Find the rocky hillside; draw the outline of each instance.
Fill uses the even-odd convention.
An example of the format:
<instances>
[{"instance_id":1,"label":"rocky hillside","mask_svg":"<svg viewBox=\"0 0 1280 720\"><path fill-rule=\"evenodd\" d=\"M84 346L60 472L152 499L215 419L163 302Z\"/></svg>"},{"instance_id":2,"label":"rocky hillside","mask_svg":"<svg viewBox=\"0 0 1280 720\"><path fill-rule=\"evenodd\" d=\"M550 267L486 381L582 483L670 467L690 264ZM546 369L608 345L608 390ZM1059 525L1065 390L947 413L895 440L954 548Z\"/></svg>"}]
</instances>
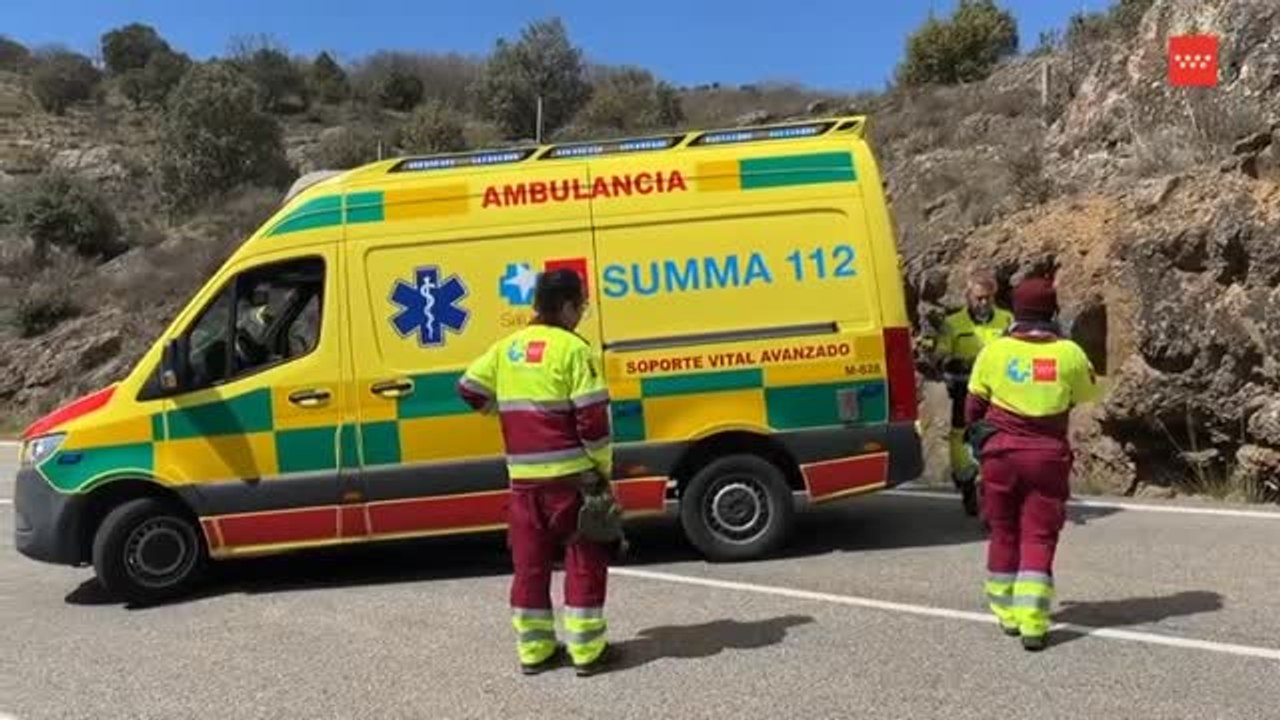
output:
<instances>
[{"instance_id":1,"label":"rocky hillside","mask_svg":"<svg viewBox=\"0 0 1280 720\"><path fill-rule=\"evenodd\" d=\"M1076 486L1083 491L1125 493L1197 492L1251 499L1267 498L1267 479L1280 479L1280 92L1280 6L1266 0L1127 0L1116 10L1077 18L1064 32L1003 63L986 79L961 86L898 87L877 96L824 98L800 89L679 89L677 126L721 124L830 112L866 112L887 174L919 333L930 333L946 308L958 305L966 273L986 266L997 271L1005 290L1027 271L1054 267L1073 334L1089 351L1109 390L1105 402L1078 412ZM10 331L0 348L0 403L13 424L120 375L148 344L194 285L278 202L281 190L240 187L195 213L167 218L152 198L138 195L157 151L154 116L109 103L55 117L37 109L19 75L0 76L0 186L55 165L91 178L121 205L131 248L102 265L59 255L35 267L19 237L0 245L0 307L15 313L18 298L56 295L76 308L37 333ZM332 165L343 137L370 138L404 118L393 112L376 116L347 106L315 109L283 120L288 157L296 173ZM1165 85L1165 37L1194 28L1220 36L1221 87L1172 90ZM943 481L946 399L939 387L930 384L923 406L930 421L931 479ZM568 123L561 136L603 133L604 108ZM497 139L493 126L468 120L461 132L470 146ZM659 91L658 108L671 104Z\"/></svg>"},{"instance_id":2,"label":"rocky hillside","mask_svg":"<svg viewBox=\"0 0 1280 720\"><path fill-rule=\"evenodd\" d=\"M1076 487L1086 491L1154 493L1197 492L1251 499L1273 497L1280 464L1280 133L1280 4L1253 0L1155 0L1131 36L1101 37L1058 45L1052 53L1011 63L976 91L987 96L929 147L886 147L921 325L926 328L960 297L966 272L986 265L1007 282L1032 269L1054 268L1074 336L1089 350L1109 389L1105 403L1078 412ZM1195 27L1220 36L1221 87L1171 90L1165 86L1165 36ZM1051 69L1051 102L1032 112L1000 98L1024 98L1038 89L1045 63ZM931 392L932 416L942 426L945 396ZM957 93L950 101L928 99L943 109L970 102ZM911 103L887 111L912 113Z\"/></svg>"}]
</instances>

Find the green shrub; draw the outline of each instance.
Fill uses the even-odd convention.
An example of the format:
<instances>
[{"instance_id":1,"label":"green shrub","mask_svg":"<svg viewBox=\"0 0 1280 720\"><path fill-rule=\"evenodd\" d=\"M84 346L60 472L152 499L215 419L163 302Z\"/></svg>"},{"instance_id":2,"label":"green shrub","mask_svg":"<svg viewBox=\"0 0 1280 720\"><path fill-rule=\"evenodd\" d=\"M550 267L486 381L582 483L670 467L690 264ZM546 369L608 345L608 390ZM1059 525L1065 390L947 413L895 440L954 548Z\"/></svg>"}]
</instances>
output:
<instances>
[{"instance_id":1,"label":"green shrub","mask_svg":"<svg viewBox=\"0 0 1280 720\"><path fill-rule=\"evenodd\" d=\"M70 105L91 99L101 80L101 74L84 55L64 50L56 49L39 55L29 78L30 88L40 106L47 111L61 116Z\"/></svg>"},{"instance_id":2,"label":"green shrub","mask_svg":"<svg viewBox=\"0 0 1280 720\"><path fill-rule=\"evenodd\" d=\"M276 120L259 109L256 101L257 87L245 74L227 61L195 65L183 78L171 96L161 132L162 155L159 164L160 190L173 210L192 209L206 197L228 191L243 183L283 188L296 177L285 156L282 130Z\"/></svg>"},{"instance_id":3,"label":"green shrub","mask_svg":"<svg viewBox=\"0 0 1280 720\"><path fill-rule=\"evenodd\" d=\"M230 62L247 76L256 85L258 107L270 113L293 113L304 112L308 109L310 100L306 74L289 56L287 48L269 35L259 34L246 36L236 36L229 44Z\"/></svg>"},{"instance_id":4,"label":"green shrub","mask_svg":"<svg viewBox=\"0 0 1280 720\"><path fill-rule=\"evenodd\" d=\"M640 68L623 67L605 70L594 84L591 98L580 115L581 120L591 127L604 128L625 132L659 128L672 128L685 121L679 95L669 84L656 80L652 74Z\"/></svg>"},{"instance_id":5,"label":"green shrub","mask_svg":"<svg viewBox=\"0 0 1280 720\"><path fill-rule=\"evenodd\" d=\"M898 83L909 86L967 83L985 79L1003 58L1016 54L1019 42L1016 22L1012 14L997 7L993 0L958 0L958 6L950 18L942 20L930 16L922 26L908 36L906 57L897 70Z\"/></svg>"},{"instance_id":6,"label":"green shrub","mask_svg":"<svg viewBox=\"0 0 1280 720\"><path fill-rule=\"evenodd\" d=\"M455 53L440 54L391 51L379 51L359 61L351 70L350 84L353 95L373 105L399 110L410 110L428 96L461 111L471 112L470 92L480 73L482 61ZM417 83L406 80L404 76L412 76L421 83L422 93L417 92ZM400 76L393 84L388 79L392 74Z\"/></svg>"},{"instance_id":7,"label":"green shrub","mask_svg":"<svg viewBox=\"0 0 1280 720\"><path fill-rule=\"evenodd\" d=\"M438 101L431 101L417 108L401 130L400 146L408 154L425 154L462 151L467 147L464 131L464 125L461 117Z\"/></svg>"},{"instance_id":8,"label":"green shrub","mask_svg":"<svg viewBox=\"0 0 1280 720\"><path fill-rule=\"evenodd\" d=\"M1143 18L1155 0L1120 0L1106 10L1091 13L1077 12L1070 17L1065 38L1066 45L1075 48L1086 47L1095 43L1108 40L1125 41L1136 36Z\"/></svg>"},{"instance_id":9,"label":"green shrub","mask_svg":"<svg viewBox=\"0 0 1280 720\"><path fill-rule=\"evenodd\" d=\"M581 50L570 43L564 26L558 17L529 24L522 32L520 39L513 43L499 38L476 86L477 103L486 118L494 120L512 137L532 138L536 135L538 97L543 101L543 129L549 134L566 125L591 98L591 87L586 78Z\"/></svg>"},{"instance_id":10,"label":"green shrub","mask_svg":"<svg viewBox=\"0 0 1280 720\"><path fill-rule=\"evenodd\" d=\"M381 140L384 147L391 147L394 143L374 129L360 126L347 126L324 132L311 155L312 162L321 169L346 170L378 160L378 145Z\"/></svg>"},{"instance_id":11,"label":"green shrub","mask_svg":"<svg viewBox=\"0 0 1280 720\"><path fill-rule=\"evenodd\" d=\"M108 202L89 182L68 173L57 171L47 171L27 183L19 192L15 204L15 214L18 226L35 244L39 254L44 255L53 247L65 248L85 257L109 258L124 250L120 237L120 224Z\"/></svg>"},{"instance_id":12,"label":"green shrub","mask_svg":"<svg viewBox=\"0 0 1280 720\"><path fill-rule=\"evenodd\" d=\"M24 45L4 36L0 36L0 70L15 71L25 70L30 64L32 59L30 52Z\"/></svg>"},{"instance_id":13,"label":"green shrub","mask_svg":"<svg viewBox=\"0 0 1280 720\"><path fill-rule=\"evenodd\" d=\"M403 68L391 68L376 84L374 90L377 100L381 107L393 110L404 112L411 110L421 102L425 92L425 87L422 81L415 75Z\"/></svg>"},{"instance_id":14,"label":"green shrub","mask_svg":"<svg viewBox=\"0 0 1280 720\"><path fill-rule=\"evenodd\" d=\"M191 65L191 60L185 55L165 50L152 54L143 68L127 70L119 77L119 86L122 94L137 108L148 106L165 106L169 97Z\"/></svg>"},{"instance_id":15,"label":"green shrub","mask_svg":"<svg viewBox=\"0 0 1280 720\"><path fill-rule=\"evenodd\" d=\"M350 86L346 73L338 63L326 52L321 52L312 64L307 75L307 83L310 94L322 103L333 104L341 103L350 96Z\"/></svg>"},{"instance_id":16,"label":"green shrub","mask_svg":"<svg viewBox=\"0 0 1280 720\"><path fill-rule=\"evenodd\" d=\"M56 328L61 322L79 315L83 310L70 291L71 283L36 284L18 302L15 315L16 326L22 338L38 337Z\"/></svg>"},{"instance_id":17,"label":"green shrub","mask_svg":"<svg viewBox=\"0 0 1280 720\"><path fill-rule=\"evenodd\" d=\"M145 68L153 56L159 53L171 53L172 49L153 27L139 23L132 23L105 33L101 38L101 50L105 66L111 74L116 75Z\"/></svg>"}]
</instances>

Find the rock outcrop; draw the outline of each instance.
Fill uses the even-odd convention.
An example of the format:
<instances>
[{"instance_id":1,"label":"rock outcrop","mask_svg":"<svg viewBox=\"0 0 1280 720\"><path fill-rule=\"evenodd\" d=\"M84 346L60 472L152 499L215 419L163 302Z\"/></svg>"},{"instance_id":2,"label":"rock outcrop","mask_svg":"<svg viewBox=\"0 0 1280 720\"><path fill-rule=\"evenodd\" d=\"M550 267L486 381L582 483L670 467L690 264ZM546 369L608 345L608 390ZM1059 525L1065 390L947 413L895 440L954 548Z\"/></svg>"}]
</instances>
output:
<instances>
[{"instance_id":1,"label":"rock outcrop","mask_svg":"<svg viewBox=\"0 0 1280 720\"><path fill-rule=\"evenodd\" d=\"M924 192L941 167L967 166L969 179L1001 171L991 160L1000 135L973 131L973 142L918 154L890 166L891 181L921 213L904 231L910 290L925 333L947 306L958 306L966 272L981 266L995 270L1006 287L1027 270L1054 268L1071 331L1105 375L1106 401L1075 413L1073 435L1077 449L1076 486L1083 490L1135 492L1142 488L1171 487L1257 498L1280 480L1280 229L1280 188L1275 159L1280 137L1280 4L1250 0L1156 0L1141 24L1136 44L1096 56L1060 116L1035 131L1022 122L1018 139L1043 143L1042 170L1056 184L1047 203L1017 211L1006 194L994 204L995 222L967 228L947 208L969 190L954 182L943 194ZM1208 103L1164 88L1165 37L1194 24L1221 37L1222 86ZM1028 71L1015 65L991 81L1027 88ZM1161 119L1151 114L1181 101L1190 109ZM979 122L971 115L959 127Z\"/></svg>"}]
</instances>

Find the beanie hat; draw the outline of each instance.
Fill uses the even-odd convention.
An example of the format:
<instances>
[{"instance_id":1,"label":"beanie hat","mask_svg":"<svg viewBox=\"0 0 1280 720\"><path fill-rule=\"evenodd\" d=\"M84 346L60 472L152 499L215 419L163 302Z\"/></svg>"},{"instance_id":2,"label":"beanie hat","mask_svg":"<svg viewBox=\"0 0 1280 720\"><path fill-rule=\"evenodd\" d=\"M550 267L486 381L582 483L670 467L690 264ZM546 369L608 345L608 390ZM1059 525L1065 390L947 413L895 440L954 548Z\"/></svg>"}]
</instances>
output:
<instances>
[{"instance_id":1,"label":"beanie hat","mask_svg":"<svg viewBox=\"0 0 1280 720\"><path fill-rule=\"evenodd\" d=\"M1014 288L1012 295L1012 302L1015 319L1028 321L1045 320L1051 320L1058 309L1056 291L1051 279L1036 277L1027 279Z\"/></svg>"}]
</instances>

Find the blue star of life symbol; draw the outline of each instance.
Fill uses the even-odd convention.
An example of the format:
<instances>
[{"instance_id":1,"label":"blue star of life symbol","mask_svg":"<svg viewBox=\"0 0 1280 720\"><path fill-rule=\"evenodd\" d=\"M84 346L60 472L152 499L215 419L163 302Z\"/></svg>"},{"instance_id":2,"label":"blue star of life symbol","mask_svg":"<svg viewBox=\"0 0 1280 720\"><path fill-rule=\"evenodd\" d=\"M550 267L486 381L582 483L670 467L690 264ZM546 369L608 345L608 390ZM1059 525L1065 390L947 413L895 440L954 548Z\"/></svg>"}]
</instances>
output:
<instances>
[{"instance_id":1,"label":"blue star of life symbol","mask_svg":"<svg viewBox=\"0 0 1280 720\"><path fill-rule=\"evenodd\" d=\"M518 306L526 306L532 304L533 294L538 275L528 263L508 263L505 272L500 281L499 290L500 296L510 304Z\"/></svg>"},{"instance_id":2,"label":"blue star of life symbol","mask_svg":"<svg viewBox=\"0 0 1280 720\"><path fill-rule=\"evenodd\" d=\"M402 337L416 331L418 343L425 347L437 347L445 344L445 329L461 334L467 322L470 312L456 304L467 295L467 288L455 274L442 281L438 266L427 266L415 269L414 285L397 279L389 300L400 307L390 321Z\"/></svg>"},{"instance_id":3,"label":"blue star of life symbol","mask_svg":"<svg viewBox=\"0 0 1280 720\"><path fill-rule=\"evenodd\" d=\"M521 348L518 340L514 340L509 344L506 355L509 361L513 363L520 363L524 358L524 353L523 348Z\"/></svg>"},{"instance_id":4,"label":"blue star of life symbol","mask_svg":"<svg viewBox=\"0 0 1280 720\"><path fill-rule=\"evenodd\" d=\"M1015 383L1025 383L1029 378L1032 372L1016 358L1009 360L1006 366L1006 376Z\"/></svg>"}]
</instances>

